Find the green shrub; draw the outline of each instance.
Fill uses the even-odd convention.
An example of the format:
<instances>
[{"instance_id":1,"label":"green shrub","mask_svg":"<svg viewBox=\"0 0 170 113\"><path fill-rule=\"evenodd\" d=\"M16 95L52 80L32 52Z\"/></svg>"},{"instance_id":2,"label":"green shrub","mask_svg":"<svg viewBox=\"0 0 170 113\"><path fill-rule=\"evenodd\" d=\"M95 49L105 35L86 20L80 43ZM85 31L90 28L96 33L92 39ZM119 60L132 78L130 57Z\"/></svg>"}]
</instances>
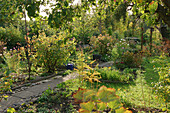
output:
<instances>
[{"instance_id":1,"label":"green shrub","mask_svg":"<svg viewBox=\"0 0 170 113\"><path fill-rule=\"evenodd\" d=\"M20 44L24 43L25 39L23 37L21 33L18 29L11 25L10 27L4 27L6 28L0 27L0 40L6 43L6 45L8 49L12 49L13 47L17 46L17 43L22 43Z\"/></svg>"},{"instance_id":2,"label":"green shrub","mask_svg":"<svg viewBox=\"0 0 170 113\"><path fill-rule=\"evenodd\" d=\"M111 60L112 50L116 42L116 39L115 39L108 35L103 35L105 36L99 35L98 37L94 36L93 35L90 39L90 45L92 45L94 50L95 51L99 53L99 54L103 56L107 56L109 60Z\"/></svg>"},{"instance_id":3,"label":"green shrub","mask_svg":"<svg viewBox=\"0 0 170 113\"><path fill-rule=\"evenodd\" d=\"M132 52L126 51L128 52L126 52L122 55L121 62L126 66L124 67L133 68L137 68L141 66L142 61L142 57L140 53L135 54Z\"/></svg>"},{"instance_id":4,"label":"green shrub","mask_svg":"<svg viewBox=\"0 0 170 113\"><path fill-rule=\"evenodd\" d=\"M128 42L124 39L121 39L117 41L115 45L115 48L117 48L117 52L118 52L120 59L122 57L123 53L130 49Z\"/></svg>"},{"instance_id":5,"label":"green shrub","mask_svg":"<svg viewBox=\"0 0 170 113\"><path fill-rule=\"evenodd\" d=\"M159 58L155 58L153 61L153 63L155 62L160 64L161 65L160 67L156 67L154 66L155 71L158 72L159 76L159 81L155 83L152 83L153 87L154 86L153 88L157 95L158 93L159 97L163 98L166 104L166 106L169 102L170 98L169 93L170 95L170 60L164 55L160 56Z\"/></svg>"},{"instance_id":6,"label":"green shrub","mask_svg":"<svg viewBox=\"0 0 170 113\"><path fill-rule=\"evenodd\" d=\"M33 37L34 48L36 49L36 58L38 65L42 66L43 67L49 72L54 72L57 67L63 65L63 63L65 63L71 54L76 48L75 46L76 44L74 39L72 40L67 39L65 35L61 35L57 36L55 35L50 37L46 37L45 34L46 33L41 33L39 37L39 38L35 39L37 38Z\"/></svg>"},{"instance_id":7,"label":"green shrub","mask_svg":"<svg viewBox=\"0 0 170 113\"><path fill-rule=\"evenodd\" d=\"M9 70L16 72L18 76L20 73L20 61L21 57L20 54L20 50L13 49L15 50L10 49L10 51L6 50L3 52L3 57L2 57L7 65Z\"/></svg>"},{"instance_id":8,"label":"green shrub","mask_svg":"<svg viewBox=\"0 0 170 113\"><path fill-rule=\"evenodd\" d=\"M124 81L128 81L132 75L129 73L127 75L127 72L121 72L118 70L105 67L106 68L97 69L97 70L100 74L102 79L104 80L119 81L123 82Z\"/></svg>"}]
</instances>

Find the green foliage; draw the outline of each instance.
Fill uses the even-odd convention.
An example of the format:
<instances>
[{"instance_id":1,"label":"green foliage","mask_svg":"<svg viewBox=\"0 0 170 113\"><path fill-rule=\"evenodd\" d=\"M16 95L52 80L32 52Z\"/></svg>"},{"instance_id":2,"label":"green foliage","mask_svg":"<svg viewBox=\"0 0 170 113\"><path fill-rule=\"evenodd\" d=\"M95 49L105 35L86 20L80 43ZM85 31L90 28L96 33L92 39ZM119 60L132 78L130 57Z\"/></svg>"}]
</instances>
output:
<instances>
[{"instance_id":1,"label":"green foliage","mask_svg":"<svg viewBox=\"0 0 170 113\"><path fill-rule=\"evenodd\" d=\"M24 44L25 40L22 35L20 31L18 29L11 25L10 27L4 27L6 28L0 27L0 40L4 42L4 44L5 42L8 49L12 49L14 47L18 46L17 43Z\"/></svg>"},{"instance_id":2,"label":"green foliage","mask_svg":"<svg viewBox=\"0 0 170 113\"><path fill-rule=\"evenodd\" d=\"M170 96L169 97L170 91L170 68L169 70L170 65L170 61L168 61L166 56L164 55L163 55L158 58L153 60L153 62L156 62L160 64L162 66L160 67L155 67L154 69L158 72L159 76L159 81L155 83L152 83L153 86L154 84L154 90L156 93L157 94L162 98L164 98L164 100L166 103L167 104L169 102Z\"/></svg>"},{"instance_id":3,"label":"green foliage","mask_svg":"<svg viewBox=\"0 0 170 113\"><path fill-rule=\"evenodd\" d=\"M5 24L13 23L12 22L13 18L15 14L16 7L15 7L17 3L17 1L16 0L10 1L12 0L5 0L7 1L2 1L0 2L1 6L0 7L1 8L0 13L0 26L5 26Z\"/></svg>"},{"instance_id":4,"label":"green foliage","mask_svg":"<svg viewBox=\"0 0 170 113\"><path fill-rule=\"evenodd\" d=\"M45 68L48 72L54 72L57 67L63 65L63 63L65 63L71 54L75 49L75 44L76 44L74 39L72 40L67 39L66 36L67 35L63 35L55 36L55 35L50 37L46 37L44 33L43 33L41 34L40 34L39 38L36 39L35 36L33 39L34 47L36 51L36 55L35 56L38 64Z\"/></svg>"},{"instance_id":5,"label":"green foliage","mask_svg":"<svg viewBox=\"0 0 170 113\"><path fill-rule=\"evenodd\" d=\"M3 58L5 62L8 66L8 69L16 72L18 76L20 72L20 59L21 59L19 51L15 49L14 50L10 49L10 51L7 50L3 52Z\"/></svg>"},{"instance_id":6,"label":"green foliage","mask_svg":"<svg viewBox=\"0 0 170 113\"><path fill-rule=\"evenodd\" d=\"M73 71L70 70L66 70L63 74L63 76L68 75Z\"/></svg>"},{"instance_id":7,"label":"green foliage","mask_svg":"<svg viewBox=\"0 0 170 113\"><path fill-rule=\"evenodd\" d=\"M88 44L89 42L89 38L87 37L91 37L96 30L93 26L94 25L93 22L94 22L92 17L90 15L86 14L85 15L83 11L82 14L83 15L79 18L73 18L73 22L71 23L74 25L70 26L69 30L70 29L72 29L72 37L75 37L77 41L78 41L83 44Z\"/></svg>"},{"instance_id":8,"label":"green foliage","mask_svg":"<svg viewBox=\"0 0 170 113\"><path fill-rule=\"evenodd\" d=\"M117 81L124 82L128 82L130 78L133 78L132 74L129 70L129 73L127 69L125 71L121 72L118 70L105 67L106 68L97 69L97 70L100 74L102 79L104 80Z\"/></svg>"},{"instance_id":9,"label":"green foliage","mask_svg":"<svg viewBox=\"0 0 170 113\"><path fill-rule=\"evenodd\" d=\"M11 86L13 83L12 76L10 76L11 71L10 70L6 70L3 75L5 75L1 78L0 79L0 84L1 82L0 87L0 102L3 98L6 99L7 99L8 96L4 94L8 91L12 92L11 87Z\"/></svg>"},{"instance_id":10,"label":"green foliage","mask_svg":"<svg viewBox=\"0 0 170 113\"><path fill-rule=\"evenodd\" d=\"M122 1L116 8L114 12L115 19L118 21L121 21L119 20L123 17L125 21L126 17L126 12L127 14L126 10L128 6L127 2L123 3Z\"/></svg>"},{"instance_id":11,"label":"green foliage","mask_svg":"<svg viewBox=\"0 0 170 113\"><path fill-rule=\"evenodd\" d=\"M98 37L94 36L93 35L90 39L90 46L91 44L94 50L95 51L99 53L99 54L105 56L103 55L107 55L109 60L111 60L112 50L116 42L116 41L117 40L112 37L108 35L103 35L105 36L99 35Z\"/></svg>"},{"instance_id":12,"label":"green foliage","mask_svg":"<svg viewBox=\"0 0 170 113\"><path fill-rule=\"evenodd\" d=\"M117 51L119 55L119 58L121 58L124 52L125 52L129 49L129 45L127 41L126 40L121 38L119 41L117 41L116 45L115 43L115 48L117 48Z\"/></svg>"},{"instance_id":13,"label":"green foliage","mask_svg":"<svg viewBox=\"0 0 170 113\"><path fill-rule=\"evenodd\" d=\"M98 91L85 89L79 88L79 90L75 93L73 95L74 99L75 97L75 102L76 102L80 103L80 107L81 107L79 110L80 113L87 112L89 113L93 111L100 112L102 112L109 109L110 107L110 111L114 111L121 108L122 105L121 104L119 101L119 97L116 94L116 93L115 89L111 88L108 88L104 86L101 86ZM125 109L124 112L126 111Z\"/></svg>"},{"instance_id":14,"label":"green foliage","mask_svg":"<svg viewBox=\"0 0 170 113\"><path fill-rule=\"evenodd\" d=\"M100 73L99 73L94 69L92 68L88 65L87 64L85 61L85 54L83 54L83 50L81 51L77 54L78 58L76 61L76 65L77 69L75 69L79 75L79 82L82 82L82 84L84 80L86 80L90 82L91 84L92 87L92 83L95 81L96 82L101 82L98 80L102 77L100 77ZM93 61L89 64L91 65L96 61ZM98 66L94 67L97 68L97 67ZM89 70L86 70L87 69Z\"/></svg>"},{"instance_id":15,"label":"green foliage","mask_svg":"<svg viewBox=\"0 0 170 113\"><path fill-rule=\"evenodd\" d=\"M17 111L13 108L8 108L7 111L7 113L15 113Z\"/></svg>"},{"instance_id":16,"label":"green foliage","mask_svg":"<svg viewBox=\"0 0 170 113\"><path fill-rule=\"evenodd\" d=\"M135 54L132 52L126 51L128 52L125 52L122 56L121 60L124 65L126 65L126 67L131 68L137 68L141 65L142 61L142 57L140 53Z\"/></svg>"},{"instance_id":17,"label":"green foliage","mask_svg":"<svg viewBox=\"0 0 170 113\"><path fill-rule=\"evenodd\" d=\"M118 58L119 55L118 52L117 48L113 48L112 51L111 55L112 59L114 62L115 63L117 58Z\"/></svg>"},{"instance_id":18,"label":"green foliage","mask_svg":"<svg viewBox=\"0 0 170 113\"><path fill-rule=\"evenodd\" d=\"M28 30L29 34L29 37L31 37L35 35L37 35L38 38L39 34L39 31L44 32L48 38L48 36L56 35L56 29L52 28L48 25L48 22L46 18L44 19L43 17L39 16L40 17L36 17L35 20L36 21L32 21L30 20L28 24L29 24L29 32Z\"/></svg>"},{"instance_id":19,"label":"green foliage","mask_svg":"<svg viewBox=\"0 0 170 113\"><path fill-rule=\"evenodd\" d=\"M118 94L121 98L121 102L126 106L128 107L132 107L137 109L144 108L154 108L161 109L165 107L166 105L163 99L158 97L159 96L154 93L153 92L152 87L149 86L146 82L144 76L145 72L138 71L137 73L138 75L137 74L137 79L135 81L135 85L132 85L126 89L123 90L118 93Z\"/></svg>"},{"instance_id":20,"label":"green foliage","mask_svg":"<svg viewBox=\"0 0 170 113\"><path fill-rule=\"evenodd\" d=\"M37 100L34 104L33 101L31 105L31 103L24 106L24 103L23 106L18 109L17 112L31 112L36 113L34 112L42 113L40 112L46 113L50 113L48 112L53 113L57 112L60 113L70 113L75 112L75 111L71 102L71 90L67 89L66 90L66 85L64 84L62 84L62 87L58 87L58 88L53 90L49 88L45 91L43 93Z\"/></svg>"},{"instance_id":21,"label":"green foliage","mask_svg":"<svg viewBox=\"0 0 170 113\"><path fill-rule=\"evenodd\" d=\"M51 27L55 27L58 28L68 23L68 22L72 22L73 21L73 17L78 16L80 12L79 6L75 7L74 7L71 5L68 4L72 4L72 1L67 1L57 0L57 2L52 6L57 6L52 9L52 14L51 12L48 18L48 23Z\"/></svg>"}]
</instances>

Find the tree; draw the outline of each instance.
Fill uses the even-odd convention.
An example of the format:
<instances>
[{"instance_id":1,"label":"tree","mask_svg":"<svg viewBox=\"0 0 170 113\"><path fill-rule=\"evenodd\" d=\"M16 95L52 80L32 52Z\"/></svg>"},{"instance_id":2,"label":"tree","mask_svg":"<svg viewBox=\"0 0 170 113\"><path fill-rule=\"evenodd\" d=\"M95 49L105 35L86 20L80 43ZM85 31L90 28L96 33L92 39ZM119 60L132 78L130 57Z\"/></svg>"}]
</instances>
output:
<instances>
[{"instance_id":1,"label":"tree","mask_svg":"<svg viewBox=\"0 0 170 113\"><path fill-rule=\"evenodd\" d=\"M162 35L162 36L165 40L169 38L170 36L170 30L168 30L168 27L170 27L170 0L132 0L132 3L131 0L127 0L126 2L129 2L131 4L132 8L133 14L138 16L138 18L140 18L144 20L146 20L147 24L149 24L149 26L154 26L160 24L160 27L156 26Z\"/></svg>"}]
</instances>

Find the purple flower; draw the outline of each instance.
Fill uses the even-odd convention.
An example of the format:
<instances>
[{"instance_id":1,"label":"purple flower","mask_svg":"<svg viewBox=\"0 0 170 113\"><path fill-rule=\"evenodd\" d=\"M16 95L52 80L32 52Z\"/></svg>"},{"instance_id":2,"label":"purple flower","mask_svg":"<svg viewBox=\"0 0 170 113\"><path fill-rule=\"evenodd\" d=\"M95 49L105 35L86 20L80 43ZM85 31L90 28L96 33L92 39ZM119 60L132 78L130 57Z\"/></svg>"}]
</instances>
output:
<instances>
[{"instance_id":1,"label":"purple flower","mask_svg":"<svg viewBox=\"0 0 170 113\"><path fill-rule=\"evenodd\" d=\"M12 49L9 50L12 51Z\"/></svg>"},{"instance_id":2,"label":"purple flower","mask_svg":"<svg viewBox=\"0 0 170 113\"><path fill-rule=\"evenodd\" d=\"M7 47L3 47L4 50L8 48Z\"/></svg>"},{"instance_id":3,"label":"purple flower","mask_svg":"<svg viewBox=\"0 0 170 113\"><path fill-rule=\"evenodd\" d=\"M72 41L73 39L74 38L69 39Z\"/></svg>"},{"instance_id":4,"label":"purple flower","mask_svg":"<svg viewBox=\"0 0 170 113\"><path fill-rule=\"evenodd\" d=\"M14 50L17 48L13 47Z\"/></svg>"}]
</instances>

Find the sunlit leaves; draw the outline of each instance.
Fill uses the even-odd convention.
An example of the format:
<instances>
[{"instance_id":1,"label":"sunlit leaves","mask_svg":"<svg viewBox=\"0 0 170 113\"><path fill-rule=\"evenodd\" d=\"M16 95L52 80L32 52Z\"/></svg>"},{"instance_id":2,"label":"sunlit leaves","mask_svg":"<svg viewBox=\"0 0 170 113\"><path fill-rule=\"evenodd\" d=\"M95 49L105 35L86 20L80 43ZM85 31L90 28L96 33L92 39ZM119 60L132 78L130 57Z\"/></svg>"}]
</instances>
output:
<instances>
[{"instance_id":1,"label":"sunlit leaves","mask_svg":"<svg viewBox=\"0 0 170 113\"><path fill-rule=\"evenodd\" d=\"M121 109L116 109L116 113L132 113L132 111L128 110L127 110L123 107L119 108Z\"/></svg>"},{"instance_id":2,"label":"sunlit leaves","mask_svg":"<svg viewBox=\"0 0 170 113\"><path fill-rule=\"evenodd\" d=\"M73 98L74 97L76 102L78 102L82 100L83 98L83 92L87 90L80 88L79 88L77 92L73 94Z\"/></svg>"},{"instance_id":3,"label":"sunlit leaves","mask_svg":"<svg viewBox=\"0 0 170 113\"><path fill-rule=\"evenodd\" d=\"M94 109L95 105L93 102L90 101L85 103L80 103L80 107L85 110L90 111L92 111Z\"/></svg>"},{"instance_id":4,"label":"sunlit leaves","mask_svg":"<svg viewBox=\"0 0 170 113\"><path fill-rule=\"evenodd\" d=\"M36 58L37 63L47 69L47 71L49 71L54 72L57 66L60 66L64 64L70 55L75 49L75 39L71 40L67 39L65 34L62 34L58 36L52 35L54 36L46 37L44 33L40 33L39 38L33 37L34 42L34 46L36 49L36 54L37 60Z\"/></svg>"},{"instance_id":5,"label":"sunlit leaves","mask_svg":"<svg viewBox=\"0 0 170 113\"><path fill-rule=\"evenodd\" d=\"M97 104L97 108L98 106L97 110L98 109L101 111L105 110L107 108L107 104L103 102L101 102Z\"/></svg>"},{"instance_id":6,"label":"sunlit leaves","mask_svg":"<svg viewBox=\"0 0 170 113\"><path fill-rule=\"evenodd\" d=\"M15 109L10 107L10 108L7 109L7 113L13 113L17 111Z\"/></svg>"},{"instance_id":7,"label":"sunlit leaves","mask_svg":"<svg viewBox=\"0 0 170 113\"><path fill-rule=\"evenodd\" d=\"M149 10L151 14L154 14L158 7L158 3L156 1L152 1L149 5Z\"/></svg>"},{"instance_id":8,"label":"sunlit leaves","mask_svg":"<svg viewBox=\"0 0 170 113\"><path fill-rule=\"evenodd\" d=\"M97 111L103 111L107 109L107 108L111 108L111 110L115 110L121 108L122 105L121 105L119 101L119 97L116 95L115 94L115 89L111 88L107 88L106 86L101 86L98 91L94 90L87 89L83 89L79 88L79 90L75 93L73 94L73 98L74 96L76 103L77 101L81 102L80 105L81 109L79 109L79 112L85 113L89 113L93 111L99 112ZM124 111L126 111L125 109Z\"/></svg>"}]
</instances>

